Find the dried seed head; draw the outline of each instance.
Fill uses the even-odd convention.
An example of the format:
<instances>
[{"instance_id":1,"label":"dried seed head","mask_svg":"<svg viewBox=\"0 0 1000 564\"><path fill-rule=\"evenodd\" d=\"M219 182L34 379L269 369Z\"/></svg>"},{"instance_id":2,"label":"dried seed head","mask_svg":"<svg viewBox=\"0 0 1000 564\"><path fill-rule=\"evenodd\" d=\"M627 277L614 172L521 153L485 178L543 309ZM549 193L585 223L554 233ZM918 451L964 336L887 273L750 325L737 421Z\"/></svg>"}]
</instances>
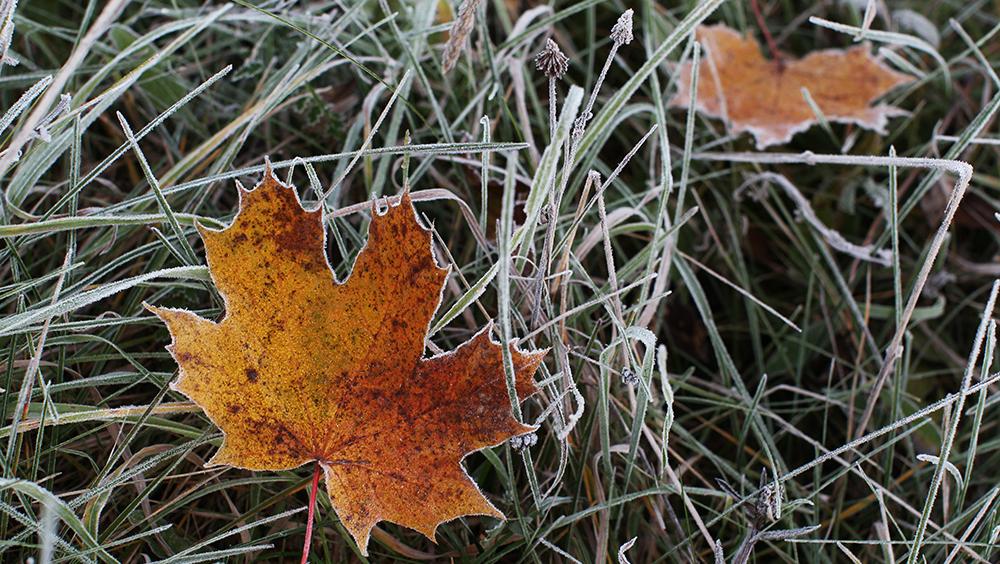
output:
<instances>
[{"instance_id":1,"label":"dried seed head","mask_svg":"<svg viewBox=\"0 0 1000 564\"><path fill-rule=\"evenodd\" d=\"M781 485L777 478L772 482L769 478L769 473L766 467L761 475L761 482L760 493L757 498L755 510L756 518L762 520L766 518L766 522L772 522L776 521L780 518L783 499L783 493Z\"/></svg>"},{"instance_id":2,"label":"dried seed head","mask_svg":"<svg viewBox=\"0 0 1000 564\"><path fill-rule=\"evenodd\" d=\"M594 115L590 112L585 112L573 121L573 127L571 133L571 137L575 140L581 139L585 133L587 124Z\"/></svg>"},{"instance_id":3,"label":"dried seed head","mask_svg":"<svg viewBox=\"0 0 1000 564\"><path fill-rule=\"evenodd\" d=\"M640 383L638 377L635 373L631 368L626 367L621 370L621 380L623 384L630 386L636 386Z\"/></svg>"},{"instance_id":4,"label":"dried seed head","mask_svg":"<svg viewBox=\"0 0 1000 564\"><path fill-rule=\"evenodd\" d=\"M553 219L554 213L553 206L550 204L543 207L540 211L538 219L538 225L546 225Z\"/></svg>"},{"instance_id":5,"label":"dried seed head","mask_svg":"<svg viewBox=\"0 0 1000 564\"><path fill-rule=\"evenodd\" d=\"M633 9L628 9L621 15L611 31L611 38L616 46L629 44L633 39Z\"/></svg>"},{"instance_id":6,"label":"dried seed head","mask_svg":"<svg viewBox=\"0 0 1000 564\"><path fill-rule=\"evenodd\" d=\"M509 440L510 445L513 450L520 452L528 449L537 443L537 435L531 433L529 434L512 437Z\"/></svg>"},{"instance_id":7,"label":"dried seed head","mask_svg":"<svg viewBox=\"0 0 1000 564\"><path fill-rule=\"evenodd\" d=\"M51 142L51 137L49 128L57 117L69 109L72 99L71 95L67 94L62 94L58 103L36 126L33 132L33 136L46 143Z\"/></svg>"},{"instance_id":8,"label":"dried seed head","mask_svg":"<svg viewBox=\"0 0 1000 564\"><path fill-rule=\"evenodd\" d=\"M467 43L468 38L474 27L476 10L482 0L464 0L460 7L458 16L453 23L449 33L449 38L444 50L442 61L443 70L446 74L456 65L461 54Z\"/></svg>"},{"instance_id":9,"label":"dried seed head","mask_svg":"<svg viewBox=\"0 0 1000 564\"><path fill-rule=\"evenodd\" d=\"M713 551L715 564L725 564L726 562L723 547L721 540L716 540L713 546Z\"/></svg>"},{"instance_id":10,"label":"dried seed head","mask_svg":"<svg viewBox=\"0 0 1000 564\"><path fill-rule=\"evenodd\" d=\"M544 47L534 58L536 69L542 72L550 79L559 79L568 71L568 57L563 53L555 42L551 39L547 39Z\"/></svg>"}]
</instances>

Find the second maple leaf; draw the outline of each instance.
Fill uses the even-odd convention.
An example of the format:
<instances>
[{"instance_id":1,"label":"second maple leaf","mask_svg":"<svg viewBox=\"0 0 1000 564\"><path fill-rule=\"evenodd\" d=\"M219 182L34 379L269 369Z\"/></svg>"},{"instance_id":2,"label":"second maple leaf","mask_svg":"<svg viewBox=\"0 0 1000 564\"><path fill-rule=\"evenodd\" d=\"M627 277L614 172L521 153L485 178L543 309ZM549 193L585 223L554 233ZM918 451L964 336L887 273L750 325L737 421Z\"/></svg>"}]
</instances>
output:
<instances>
[{"instance_id":1,"label":"second maple leaf","mask_svg":"<svg viewBox=\"0 0 1000 564\"><path fill-rule=\"evenodd\" d=\"M269 170L254 191L240 190L240 211L230 227L219 232L200 228L213 281L225 300L225 317L217 323L180 309L149 308L165 321L174 340L168 348L181 369L174 387L199 405L225 433L223 445L209 463L255 470L284 470L315 462L321 465L332 504L364 554L373 525L384 519L416 530L433 539L438 524L464 515L504 516L481 493L460 463L467 454L534 430L514 419L505 379L501 345L491 339L489 326L452 352L429 358L423 356L429 323L439 305L448 270L439 267L432 253L430 231L419 224L408 193L381 215L374 210L367 241L345 283L336 282L325 253L325 233L322 210L305 211L292 187L282 185ZM522 352L509 344L520 399L536 392L532 378L545 352Z\"/></svg>"},{"instance_id":2,"label":"second maple leaf","mask_svg":"<svg viewBox=\"0 0 1000 564\"><path fill-rule=\"evenodd\" d=\"M813 52L803 58L782 63L765 59L757 42L724 25L700 26L695 36L707 52L700 68L695 104L696 109L707 115L725 120L732 134L751 132L759 149L789 141L794 135L818 123L818 116L801 92L805 88L826 120L852 123L884 134L888 117L905 113L897 108L884 104L870 106L874 101L896 86L910 82L911 78L889 68L872 56L868 45L859 45L846 50L830 49ZM669 104L684 107L690 103L691 65L690 61L679 68L677 93Z\"/></svg>"}]
</instances>

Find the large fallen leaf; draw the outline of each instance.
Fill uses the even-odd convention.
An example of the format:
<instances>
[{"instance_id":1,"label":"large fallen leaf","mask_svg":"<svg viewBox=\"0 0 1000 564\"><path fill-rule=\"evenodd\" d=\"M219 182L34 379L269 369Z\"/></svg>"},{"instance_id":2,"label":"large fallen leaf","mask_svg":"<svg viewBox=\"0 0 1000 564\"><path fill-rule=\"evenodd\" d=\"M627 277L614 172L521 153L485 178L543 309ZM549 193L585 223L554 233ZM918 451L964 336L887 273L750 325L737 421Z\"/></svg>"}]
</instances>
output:
<instances>
[{"instance_id":1,"label":"large fallen leaf","mask_svg":"<svg viewBox=\"0 0 1000 564\"><path fill-rule=\"evenodd\" d=\"M794 135L819 122L802 92L805 88L827 121L852 123L884 134L888 117L903 114L902 110L886 104L870 105L893 87L909 82L910 78L889 68L871 55L869 45L860 45L845 50L831 49L814 52L801 59L788 59L782 64L764 58L757 42L724 25L699 26L695 36L705 49L705 58L700 68L695 108L704 114L723 119L733 135L748 131L755 137L758 148L788 142ZM678 92L670 102L671 106L688 106L690 102L691 63L687 62L679 68Z\"/></svg>"},{"instance_id":2,"label":"large fallen leaf","mask_svg":"<svg viewBox=\"0 0 1000 564\"><path fill-rule=\"evenodd\" d=\"M501 346L491 340L489 326L452 352L423 359L426 334L449 270L438 267L431 250L431 233L420 225L407 193L383 215L373 214L366 245L357 258L350 278L338 284L326 259L322 212L304 210L293 188L282 185L269 171L253 191L240 190L240 211L231 226L219 232L200 228L213 280L225 300L226 316L217 323L183 310L150 307L167 324L174 341L168 348L181 369L174 388L195 401L226 434L222 447L208 463L254 470L287 470L315 461L321 464L331 501L344 525L365 553L371 529L383 519L417 530L433 540L438 524L464 515L504 516L483 496L460 463L467 454L534 430L514 419L503 370ZM518 395L522 399L536 391L532 377L545 352L522 353L510 345Z\"/></svg>"}]
</instances>

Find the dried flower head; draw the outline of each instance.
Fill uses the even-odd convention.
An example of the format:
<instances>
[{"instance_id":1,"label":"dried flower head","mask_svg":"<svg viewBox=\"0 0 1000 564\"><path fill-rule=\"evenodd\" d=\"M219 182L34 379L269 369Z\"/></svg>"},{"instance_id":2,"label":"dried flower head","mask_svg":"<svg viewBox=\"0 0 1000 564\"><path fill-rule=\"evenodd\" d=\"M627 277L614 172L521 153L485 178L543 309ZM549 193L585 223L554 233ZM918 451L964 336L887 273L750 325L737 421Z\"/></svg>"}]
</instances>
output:
<instances>
[{"instance_id":1,"label":"dried flower head","mask_svg":"<svg viewBox=\"0 0 1000 564\"><path fill-rule=\"evenodd\" d=\"M536 69L544 73L550 79L557 79L562 77L568 70L568 57L563 53L555 42L551 39L547 39L544 47L534 58Z\"/></svg>"},{"instance_id":2,"label":"dried flower head","mask_svg":"<svg viewBox=\"0 0 1000 564\"><path fill-rule=\"evenodd\" d=\"M611 38L617 46L629 44L633 39L633 9L628 9L621 15L616 23L612 28L611 33Z\"/></svg>"}]
</instances>

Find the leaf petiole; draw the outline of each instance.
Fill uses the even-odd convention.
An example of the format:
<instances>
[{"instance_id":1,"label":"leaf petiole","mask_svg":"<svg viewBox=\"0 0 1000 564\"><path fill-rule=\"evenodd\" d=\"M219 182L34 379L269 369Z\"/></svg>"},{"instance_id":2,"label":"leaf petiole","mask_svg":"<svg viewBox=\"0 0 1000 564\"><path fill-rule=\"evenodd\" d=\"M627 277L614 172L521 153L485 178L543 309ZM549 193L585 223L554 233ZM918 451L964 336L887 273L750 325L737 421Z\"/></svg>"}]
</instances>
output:
<instances>
[{"instance_id":1,"label":"leaf petiole","mask_svg":"<svg viewBox=\"0 0 1000 564\"><path fill-rule=\"evenodd\" d=\"M319 478L321 473L321 467L319 461L315 461L312 482L309 498L307 522L305 535L305 539L302 553L301 564L306 564L309 556L313 526L315 514L316 499L317 495Z\"/></svg>"}]
</instances>

